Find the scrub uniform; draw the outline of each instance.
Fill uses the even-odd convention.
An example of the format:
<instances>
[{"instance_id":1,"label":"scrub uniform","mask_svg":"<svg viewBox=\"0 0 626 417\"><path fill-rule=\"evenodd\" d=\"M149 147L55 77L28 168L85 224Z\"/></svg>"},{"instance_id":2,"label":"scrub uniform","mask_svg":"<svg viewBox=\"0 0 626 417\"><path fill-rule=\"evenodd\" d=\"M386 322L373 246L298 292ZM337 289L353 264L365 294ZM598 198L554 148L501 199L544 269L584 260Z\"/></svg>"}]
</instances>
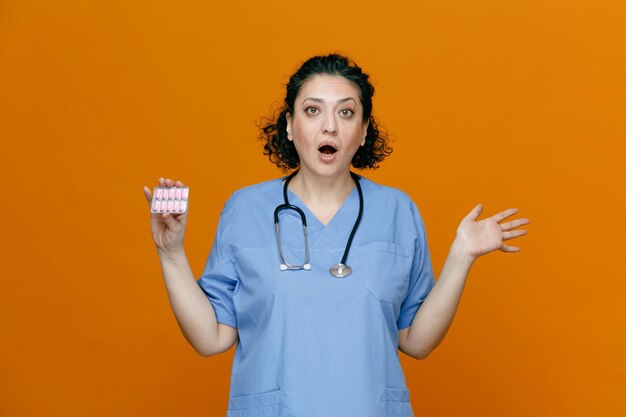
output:
<instances>
[{"instance_id":1,"label":"scrub uniform","mask_svg":"<svg viewBox=\"0 0 626 417\"><path fill-rule=\"evenodd\" d=\"M275 207L283 202L284 177L264 182L235 191L223 207L213 245L203 274L197 281L212 304L218 322L237 328L239 337L233 361L227 417L413 417L408 389L398 356L398 330L409 327L419 307L435 284L424 225L417 207L405 193L397 189L380 185L362 177L360 181L364 199L362 220L357 230L346 262L352 269L352 274L344 278L337 278L329 274L329 268L340 261L359 210L358 192L355 186L330 222L324 226L293 192L288 191L289 202L304 210L308 226L311 270L281 270L273 216ZM282 210L279 217L281 240L285 261L295 265L303 265L305 257L303 231L300 217L295 210Z\"/></svg>"}]
</instances>

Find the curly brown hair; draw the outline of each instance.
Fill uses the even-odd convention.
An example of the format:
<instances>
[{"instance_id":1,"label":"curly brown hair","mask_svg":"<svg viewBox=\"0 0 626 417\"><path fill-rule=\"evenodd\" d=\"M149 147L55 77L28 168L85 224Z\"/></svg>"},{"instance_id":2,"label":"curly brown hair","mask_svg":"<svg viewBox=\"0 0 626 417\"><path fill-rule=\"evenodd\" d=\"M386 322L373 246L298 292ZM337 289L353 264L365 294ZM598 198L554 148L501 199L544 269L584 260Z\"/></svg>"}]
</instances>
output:
<instances>
[{"instance_id":1,"label":"curly brown hair","mask_svg":"<svg viewBox=\"0 0 626 417\"><path fill-rule=\"evenodd\" d=\"M343 77L357 86L359 91L359 95L363 108L363 121L369 120L365 141L365 145L361 146L352 159L352 167L357 168L366 168L377 169L379 163L392 153L392 149L389 145L389 135L381 129L372 114L372 97L374 93L374 87L369 81L369 76L350 58L337 54L330 54L325 56L315 56L304 62L301 66L290 78L286 86L286 94L283 106L276 111L274 116L262 118L259 126L261 130L259 139L266 142L264 146L264 155L268 155L270 160L284 171L299 167L300 160L294 145L287 137L287 126L286 113L293 114L295 100L301 88L310 77L319 74L325 74Z\"/></svg>"}]
</instances>

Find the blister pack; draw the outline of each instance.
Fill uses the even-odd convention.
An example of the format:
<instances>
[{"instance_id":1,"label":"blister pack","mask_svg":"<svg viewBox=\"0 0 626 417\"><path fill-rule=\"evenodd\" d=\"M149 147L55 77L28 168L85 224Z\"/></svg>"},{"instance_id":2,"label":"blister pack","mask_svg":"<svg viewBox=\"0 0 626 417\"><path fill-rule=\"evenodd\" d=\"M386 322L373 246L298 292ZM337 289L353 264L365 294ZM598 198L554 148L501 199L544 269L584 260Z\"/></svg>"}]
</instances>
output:
<instances>
[{"instance_id":1,"label":"blister pack","mask_svg":"<svg viewBox=\"0 0 626 417\"><path fill-rule=\"evenodd\" d=\"M181 214L186 213L188 204L189 190L188 186L180 187L176 186L170 187L157 186L154 189L152 202L151 213L164 213L166 212L174 214Z\"/></svg>"}]
</instances>

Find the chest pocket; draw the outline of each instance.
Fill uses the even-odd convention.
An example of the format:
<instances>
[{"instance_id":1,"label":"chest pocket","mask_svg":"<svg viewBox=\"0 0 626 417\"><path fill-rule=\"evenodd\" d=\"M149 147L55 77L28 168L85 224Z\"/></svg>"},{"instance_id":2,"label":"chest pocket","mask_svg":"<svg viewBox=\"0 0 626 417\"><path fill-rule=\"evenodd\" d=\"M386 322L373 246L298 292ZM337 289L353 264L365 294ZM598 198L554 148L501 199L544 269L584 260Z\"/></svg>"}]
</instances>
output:
<instances>
[{"instance_id":1,"label":"chest pocket","mask_svg":"<svg viewBox=\"0 0 626 417\"><path fill-rule=\"evenodd\" d=\"M412 245L401 245L389 242L379 241L360 246L358 250L361 261L361 271L365 278L365 284L369 291L379 300L392 303L399 305L401 304L407 291L414 253L414 249Z\"/></svg>"}]
</instances>

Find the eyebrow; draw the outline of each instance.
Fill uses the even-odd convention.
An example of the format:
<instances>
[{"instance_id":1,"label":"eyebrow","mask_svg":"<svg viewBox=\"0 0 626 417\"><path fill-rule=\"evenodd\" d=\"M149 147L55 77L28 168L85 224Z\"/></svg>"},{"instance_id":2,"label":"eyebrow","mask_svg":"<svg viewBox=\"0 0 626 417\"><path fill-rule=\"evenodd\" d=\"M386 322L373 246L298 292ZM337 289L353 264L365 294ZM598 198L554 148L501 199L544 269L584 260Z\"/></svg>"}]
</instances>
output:
<instances>
[{"instance_id":1,"label":"eyebrow","mask_svg":"<svg viewBox=\"0 0 626 417\"><path fill-rule=\"evenodd\" d=\"M324 102L324 100L320 98L312 97L307 97L303 102L303 103L309 100L322 103ZM352 100L356 105L356 100L353 99L355 98L349 97L345 98L344 98L337 101L337 103L341 103Z\"/></svg>"}]
</instances>

